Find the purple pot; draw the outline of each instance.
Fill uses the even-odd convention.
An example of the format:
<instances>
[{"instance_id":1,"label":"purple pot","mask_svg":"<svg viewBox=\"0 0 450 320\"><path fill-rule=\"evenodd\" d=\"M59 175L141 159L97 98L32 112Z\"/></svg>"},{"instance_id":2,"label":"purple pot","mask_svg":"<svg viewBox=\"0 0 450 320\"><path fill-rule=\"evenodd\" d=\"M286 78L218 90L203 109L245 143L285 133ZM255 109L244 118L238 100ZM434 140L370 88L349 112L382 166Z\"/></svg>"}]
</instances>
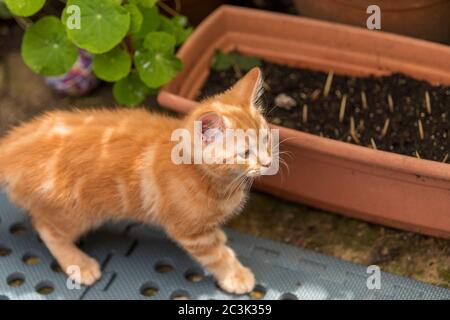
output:
<instances>
[{"instance_id":1,"label":"purple pot","mask_svg":"<svg viewBox=\"0 0 450 320\"><path fill-rule=\"evenodd\" d=\"M57 92L63 94L74 96L84 95L96 87L99 83L99 79L94 74L92 70L92 63L93 55L83 50L78 49L78 58L70 70L66 73L59 76L45 77L45 81L47 85Z\"/></svg>"}]
</instances>

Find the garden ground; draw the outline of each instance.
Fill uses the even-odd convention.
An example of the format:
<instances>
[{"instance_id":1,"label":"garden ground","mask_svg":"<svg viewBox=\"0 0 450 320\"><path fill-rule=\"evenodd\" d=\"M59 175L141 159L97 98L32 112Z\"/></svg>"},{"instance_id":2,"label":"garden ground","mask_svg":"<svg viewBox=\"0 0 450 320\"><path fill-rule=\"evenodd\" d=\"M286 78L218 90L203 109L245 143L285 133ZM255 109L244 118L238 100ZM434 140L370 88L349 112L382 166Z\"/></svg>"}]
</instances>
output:
<instances>
[{"instance_id":1,"label":"garden ground","mask_svg":"<svg viewBox=\"0 0 450 320\"><path fill-rule=\"evenodd\" d=\"M450 240L439 239L396 230L360 221L301 205L286 202L264 194L253 192L244 212L227 223L229 227L254 235L268 238L366 265L377 264L383 270L441 286L450 287ZM58 108L85 107L102 107L115 105L110 86L103 84L88 96L80 98L63 97L55 94L44 84L41 77L33 73L24 65L19 52L21 32L14 24L0 21L0 95L0 135L4 134L9 127L44 111ZM146 103L147 108L161 110L153 99Z\"/></svg>"}]
</instances>

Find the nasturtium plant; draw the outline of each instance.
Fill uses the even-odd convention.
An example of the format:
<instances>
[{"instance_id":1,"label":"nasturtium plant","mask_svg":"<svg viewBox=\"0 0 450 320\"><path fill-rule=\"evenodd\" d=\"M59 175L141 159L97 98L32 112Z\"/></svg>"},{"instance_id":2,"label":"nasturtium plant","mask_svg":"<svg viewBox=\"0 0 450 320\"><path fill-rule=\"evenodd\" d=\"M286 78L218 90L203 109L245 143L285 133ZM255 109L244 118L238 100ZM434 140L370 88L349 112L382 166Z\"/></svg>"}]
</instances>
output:
<instances>
[{"instance_id":1,"label":"nasturtium plant","mask_svg":"<svg viewBox=\"0 0 450 320\"><path fill-rule=\"evenodd\" d=\"M158 2L164 0L67 0L60 19L53 16L44 16L39 19L32 19L33 23L25 32L22 42L22 55L25 62L33 71L45 76L54 76L61 75L69 71L78 57L77 49L83 49L93 55L92 70L99 79L114 83L113 90L114 97L119 103L129 106L140 104L150 94L156 93L158 89L172 79L182 68L181 61L175 56L176 48L186 40L193 30L188 25L186 17L179 15L167 17L160 13ZM32 15L40 10L45 4L45 0L3 0L13 15L25 17Z\"/></svg>"}]
</instances>

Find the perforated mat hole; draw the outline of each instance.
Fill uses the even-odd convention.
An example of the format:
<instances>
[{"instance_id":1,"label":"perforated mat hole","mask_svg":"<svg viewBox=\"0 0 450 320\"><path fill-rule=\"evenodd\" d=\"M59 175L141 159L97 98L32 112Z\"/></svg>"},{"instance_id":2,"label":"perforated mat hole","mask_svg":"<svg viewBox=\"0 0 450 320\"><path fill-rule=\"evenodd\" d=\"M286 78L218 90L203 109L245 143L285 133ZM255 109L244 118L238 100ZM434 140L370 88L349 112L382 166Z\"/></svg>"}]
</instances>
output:
<instances>
[{"instance_id":1,"label":"perforated mat hole","mask_svg":"<svg viewBox=\"0 0 450 320\"><path fill-rule=\"evenodd\" d=\"M52 283L48 281L46 281L39 283L35 288L37 293L41 294L42 295L47 295L51 294L54 290L54 287Z\"/></svg>"},{"instance_id":2,"label":"perforated mat hole","mask_svg":"<svg viewBox=\"0 0 450 320\"><path fill-rule=\"evenodd\" d=\"M172 271L173 269L173 268L172 264L168 261L166 260L162 260L164 261L157 262L155 265L155 271L159 273L167 273Z\"/></svg>"},{"instance_id":3,"label":"perforated mat hole","mask_svg":"<svg viewBox=\"0 0 450 320\"><path fill-rule=\"evenodd\" d=\"M30 266L39 264L41 262L40 257L33 253L28 253L23 256L22 260L26 265L30 265Z\"/></svg>"},{"instance_id":4,"label":"perforated mat hole","mask_svg":"<svg viewBox=\"0 0 450 320\"><path fill-rule=\"evenodd\" d=\"M0 300L10 300L8 296L2 295L0 295Z\"/></svg>"},{"instance_id":5,"label":"perforated mat hole","mask_svg":"<svg viewBox=\"0 0 450 320\"><path fill-rule=\"evenodd\" d=\"M266 294L266 290L263 286L259 285L256 285L254 289L248 294L250 298L250 299L255 300L259 300L264 298Z\"/></svg>"},{"instance_id":6,"label":"perforated mat hole","mask_svg":"<svg viewBox=\"0 0 450 320\"><path fill-rule=\"evenodd\" d=\"M5 246L1 245L0 246L0 257L5 257L10 255L12 251L12 250Z\"/></svg>"},{"instance_id":7,"label":"perforated mat hole","mask_svg":"<svg viewBox=\"0 0 450 320\"><path fill-rule=\"evenodd\" d=\"M50 265L51 270L57 273L62 273L63 271L63 270L60 266L57 261L53 261Z\"/></svg>"},{"instance_id":8,"label":"perforated mat hole","mask_svg":"<svg viewBox=\"0 0 450 320\"><path fill-rule=\"evenodd\" d=\"M284 293L280 296L280 300L298 300L298 298L295 294L291 293Z\"/></svg>"},{"instance_id":9,"label":"perforated mat hole","mask_svg":"<svg viewBox=\"0 0 450 320\"><path fill-rule=\"evenodd\" d=\"M188 269L185 273L185 277L189 282L193 282L194 283L202 281L204 278L205 277L203 271L197 268L190 268L192 269Z\"/></svg>"},{"instance_id":10,"label":"perforated mat hole","mask_svg":"<svg viewBox=\"0 0 450 320\"><path fill-rule=\"evenodd\" d=\"M158 287L153 283L149 282L141 286L140 292L142 296L148 297L152 297L157 295L159 291Z\"/></svg>"},{"instance_id":11,"label":"perforated mat hole","mask_svg":"<svg viewBox=\"0 0 450 320\"><path fill-rule=\"evenodd\" d=\"M7 284L11 287L15 287L13 288L20 287L25 282L25 278L23 274L19 273L14 273L7 277Z\"/></svg>"},{"instance_id":12,"label":"perforated mat hole","mask_svg":"<svg viewBox=\"0 0 450 320\"><path fill-rule=\"evenodd\" d=\"M27 228L22 224L21 223L17 223L13 225L12 225L9 230L12 235L17 236L23 235L27 232Z\"/></svg>"},{"instance_id":13,"label":"perforated mat hole","mask_svg":"<svg viewBox=\"0 0 450 320\"><path fill-rule=\"evenodd\" d=\"M170 297L171 300L190 300L190 298L189 293L185 290L177 290L173 292Z\"/></svg>"}]
</instances>

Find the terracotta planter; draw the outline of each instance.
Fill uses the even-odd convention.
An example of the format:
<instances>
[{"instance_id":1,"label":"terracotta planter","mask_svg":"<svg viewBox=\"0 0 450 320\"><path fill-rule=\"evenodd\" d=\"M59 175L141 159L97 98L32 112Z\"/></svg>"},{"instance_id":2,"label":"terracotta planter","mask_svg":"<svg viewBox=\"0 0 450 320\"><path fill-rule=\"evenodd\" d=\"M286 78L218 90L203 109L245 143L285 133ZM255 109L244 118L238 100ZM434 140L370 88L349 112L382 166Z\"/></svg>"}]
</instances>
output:
<instances>
[{"instance_id":1,"label":"terracotta planter","mask_svg":"<svg viewBox=\"0 0 450 320\"><path fill-rule=\"evenodd\" d=\"M228 51L234 49L272 61L296 67L305 67L318 70L364 76L371 74L380 75L398 71L435 83L450 84L450 48L419 40L299 17L228 6L222 6L207 18L177 53L184 63L184 70L159 92L158 103L179 112L188 112L196 106L195 98L208 75L211 60L216 49ZM256 188L280 197L377 223L442 237L450 237L450 165L371 149L341 142L273 125L280 130L280 139L289 138L283 145L294 157L287 159L291 173L282 172L275 176L262 177Z\"/></svg>"},{"instance_id":2,"label":"terracotta planter","mask_svg":"<svg viewBox=\"0 0 450 320\"><path fill-rule=\"evenodd\" d=\"M301 15L336 22L350 24L366 28L366 22L368 15L365 11L369 5L378 5L381 10L381 27L382 31L392 32L424 39L446 43L450 43L450 1L445 0L342 0L294 0L294 4Z\"/></svg>"}]
</instances>

